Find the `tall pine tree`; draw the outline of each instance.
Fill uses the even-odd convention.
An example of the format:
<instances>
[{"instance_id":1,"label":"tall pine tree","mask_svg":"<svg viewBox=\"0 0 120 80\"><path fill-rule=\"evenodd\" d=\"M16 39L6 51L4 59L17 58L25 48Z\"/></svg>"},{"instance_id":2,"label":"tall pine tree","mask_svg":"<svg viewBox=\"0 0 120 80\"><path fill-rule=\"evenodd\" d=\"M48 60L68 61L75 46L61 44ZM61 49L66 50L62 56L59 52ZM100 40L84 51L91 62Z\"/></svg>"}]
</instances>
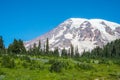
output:
<instances>
[{"instance_id":1,"label":"tall pine tree","mask_svg":"<svg viewBox=\"0 0 120 80\"><path fill-rule=\"evenodd\" d=\"M48 55L49 51L49 39L47 37L46 44L46 52Z\"/></svg>"},{"instance_id":2,"label":"tall pine tree","mask_svg":"<svg viewBox=\"0 0 120 80\"><path fill-rule=\"evenodd\" d=\"M0 50L4 50L5 48L2 36L0 36Z\"/></svg>"},{"instance_id":3,"label":"tall pine tree","mask_svg":"<svg viewBox=\"0 0 120 80\"><path fill-rule=\"evenodd\" d=\"M62 50L61 56L64 57L68 57L67 51L64 47Z\"/></svg>"},{"instance_id":4,"label":"tall pine tree","mask_svg":"<svg viewBox=\"0 0 120 80\"><path fill-rule=\"evenodd\" d=\"M80 55L78 49L78 45L75 49L75 57L80 57Z\"/></svg>"},{"instance_id":5,"label":"tall pine tree","mask_svg":"<svg viewBox=\"0 0 120 80\"><path fill-rule=\"evenodd\" d=\"M71 45L70 47L71 51L71 57L74 57L74 48L72 44Z\"/></svg>"},{"instance_id":6,"label":"tall pine tree","mask_svg":"<svg viewBox=\"0 0 120 80\"><path fill-rule=\"evenodd\" d=\"M40 52L41 50L41 41L39 39L38 48Z\"/></svg>"}]
</instances>

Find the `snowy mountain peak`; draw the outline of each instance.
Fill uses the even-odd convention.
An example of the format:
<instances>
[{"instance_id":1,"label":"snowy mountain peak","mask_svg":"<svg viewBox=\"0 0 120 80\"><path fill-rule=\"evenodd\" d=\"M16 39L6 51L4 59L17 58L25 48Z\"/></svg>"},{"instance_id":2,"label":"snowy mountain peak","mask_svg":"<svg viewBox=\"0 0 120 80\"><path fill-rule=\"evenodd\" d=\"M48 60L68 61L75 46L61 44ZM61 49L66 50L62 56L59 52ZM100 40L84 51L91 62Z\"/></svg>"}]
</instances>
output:
<instances>
[{"instance_id":1,"label":"snowy mountain peak","mask_svg":"<svg viewBox=\"0 0 120 80\"><path fill-rule=\"evenodd\" d=\"M35 42L37 45L40 39L42 44L43 42L42 48L46 41L46 38L49 38L49 43L51 51L52 50L54 50L54 48L58 47L59 49L60 50L64 48L69 49L72 43L75 48L78 47L80 53L84 51L84 50L89 51L87 50L91 50L97 46L103 47L103 46L109 42L114 40L120 38L120 25L116 23L101 19L92 19L76 18L72 18L65 20L65 21L56 27L56 28L49 32L37 38L32 40L25 43L25 47L28 49L29 49L31 45L32 47Z\"/></svg>"}]
</instances>

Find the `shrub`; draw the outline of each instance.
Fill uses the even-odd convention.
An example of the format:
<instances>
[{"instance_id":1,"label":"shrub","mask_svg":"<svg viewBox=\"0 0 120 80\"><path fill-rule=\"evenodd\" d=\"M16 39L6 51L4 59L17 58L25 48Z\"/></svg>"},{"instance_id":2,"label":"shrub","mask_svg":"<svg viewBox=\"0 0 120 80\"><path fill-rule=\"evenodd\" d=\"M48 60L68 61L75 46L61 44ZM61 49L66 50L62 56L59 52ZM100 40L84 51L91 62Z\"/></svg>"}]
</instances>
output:
<instances>
[{"instance_id":1,"label":"shrub","mask_svg":"<svg viewBox=\"0 0 120 80\"><path fill-rule=\"evenodd\" d=\"M58 60L52 59L51 58L48 62L48 64L52 64L56 62Z\"/></svg>"},{"instance_id":2,"label":"shrub","mask_svg":"<svg viewBox=\"0 0 120 80\"><path fill-rule=\"evenodd\" d=\"M114 60L113 63L119 65L120 65L120 60Z\"/></svg>"},{"instance_id":3,"label":"shrub","mask_svg":"<svg viewBox=\"0 0 120 80\"><path fill-rule=\"evenodd\" d=\"M69 69L70 67L69 63L64 61L56 61L58 60L54 61L54 62L51 66L50 68L50 72L60 72L64 69Z\"/></svg>"},{"instance_id":4,"label":"shrub","mask_svg":"<svg viewBox=\"0 0 120 80\"><path fill-rule=\"evenodd\" d=\"M55 62L51 65L50 70L50 72L61 72L62 70L62 63L60 62Z\"/></svg>"},{"instance_id":5,"label":"shrub","mask_svg":"<svg viewBox=\"0 0 120 80\"><path fill-rule=\"evenodd\" d=\"M90 70L95 68L91 65L86 63L80 63L82 64L78 63L77 64L77 68L80 69L78 68L85 70Z\"/></svg>"},{"instance_id":6,"label":"shrub","mask_svg":"<svg viewBox=\"0 0 120 80\"><path fill-rule=\"evenodd\" d=\"M25 60L27 62L31 62L31 60L29 56L21 56L21 60Z\"/></svg>"},{"instance_id":7,"label":"shrub","mask_svg":"<svg viewBox=\"0 0 120 80\"><path fill-rule=\"evenodd\" d=\"M0 75L5 75L5 74L0 68Z\"/></svg>"},{"instance_id":8,"label":"shrub","mask_svg":"<svg viewBox=\"0 0 120 80\"><path fill-rule=\"evenodd\" d=\"M14 59L10 59L10 57L6 56L5 55L2 59L1 64L2 67L10 68L14 68L15 67L15 63Z\"/></svg>"},{"instance_id":9,"label":"shrub","mask_svg":"<svg viewBox=\"0 0 120 80\"><path fill-rule=\"evenodd\" d=\"M22 65L24 68L28 68L30 65L31 64L25 61L23 61Z\"/></svg>"},{"instance_id":10,"label":"shrub","mask_svg":"<svg viewBox=\"0 0 120 80\"><path fill-rule=\"evenodd\" d=\"M28 69L32 70L39 69L39 70L43 70L44 68L44 64L40 63L34 61L34 64L33 61L30 65L30 68Z\"/></svg>"},{"instance_id":11,"label":"shrub","mask_svg":"<svg viewBox=\"0 0 120 80\"><path fill-rule=\"evenodd\" d=\"M113 73L108 74L113 78L117 78L115 79L118 80L120 79L120 73L115 72Z\"/></svg>"}]
</instances>

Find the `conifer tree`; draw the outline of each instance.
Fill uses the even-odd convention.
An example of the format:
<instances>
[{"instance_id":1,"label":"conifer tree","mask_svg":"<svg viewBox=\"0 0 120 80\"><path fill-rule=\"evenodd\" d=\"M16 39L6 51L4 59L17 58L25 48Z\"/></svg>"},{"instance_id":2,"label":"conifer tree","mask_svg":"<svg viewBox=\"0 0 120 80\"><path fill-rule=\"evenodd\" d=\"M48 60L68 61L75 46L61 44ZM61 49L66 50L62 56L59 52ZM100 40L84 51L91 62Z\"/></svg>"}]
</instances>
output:
<instances>
[{"instance_id":1,"label":"conifer tree","mask_svg":"<svg viewBox=\"0 0 120 80\"><path fill-rule=\"evenodd\" d=\"M30 53L31 55L33 50L31 44L30 47L28 51L29 55Z\"/></svg>"},{"instance_id":2,"label":"conifer tree","mask_svg":"<svg viewBox=\"0 0 120 80\"><path fill-rule=\"evenodd\" d=\"M4 50L5 49L4 42L2 36L0 36L0 50Z\"/></svg>"},{"instance_id":3,"label":"conifer tree","mask_svg":"<svg viewBox=\"0 0 120 80\"><path fill-rule=\"evenodd\" d=\"M80 55L78 49L78 45L75 49L75 57L79 57Z\"/></svg>"},{"instance_id":4,"label":"conifer tree","mask_svg":"<svg viewBox=\"0 0 120 80\"><path fill-rule=\"evenodd\" d=\"M59 56L59 51L57 46L54 51L53 56Z\"/></svg>"},{"instance_id":5,"label":"conifer tree","mask_svg":"<svg viewBox=\"0 0 120 80\"><path fill-rule=\"evenodd\" d=\"M19 38L18 42L21 54L22 53L26 53L26 49L25 49L23 41L20 39Z\"/></svg>"},{"instance_id":6,"label":"conifer tree","mask_svg":"<svg viewBox=\"0 0 120 80\"><path fill-rule=\"evenodd\" d=\"M46 44L46 52L48 55L49 51L49 39L47 37Z\"/></svg>"},{"instance_id":7,"label":"conifer tree","mask_svg":"<svg viewBox=\"0 0 120 80\"><path fill-rule=\"evenodd\" d=\"M43 52L45 53L46 51L46 47L44 43L44 48Z\"/></svg>"},{"instance_id":8,"label":"conifer tree","mask_svg":"<svg viewBox=\"0 0 120 80\"><path fill-rule=\"evenodd\" d=\"M26 51L26 49L25 48L22 40L18 40L14 39L14 42L8 46L8 52L17 53L15 54L20 53L25 53Z\"/></svg>"},{"instance_id":9,"label":"conifer tree","mask_svg":"<svg viewBox=\"0 0 120 80\"><path fill-rule=\"evenodd\" d=\"M38 48L39 52L41 49L41 41L39 39Z\"/></svg>"},{"instance_id":10,"label":"conifer tree","mask_svg":"<svg viewBox=\"0 0 120 80\"><path fill-rule=\"evenodd\" d=\"M70 47L71 51L71 57L74 57L74 48L72 44L71 45Z\"/></svg>"},{"instance_id":11,"label":"conifer tree","mask_svg":"<svg viewBox=\"0 0 120 80\"><path fill-rule=\"evenodd\" d=\"M66 49L65 48L63 49L62 50L61 56L64 57L68 57L68 55Z\"/></svg>"},{"instance_id":12,"label":"conifer tree","mask_svg":"<svg viewBox=\"0 0 120 80\"><path fill-rule=\"evenodd\" d=\"M35 42L33 45L33 54L37 54L37 46Z\"/></svg>"}]
</instances>

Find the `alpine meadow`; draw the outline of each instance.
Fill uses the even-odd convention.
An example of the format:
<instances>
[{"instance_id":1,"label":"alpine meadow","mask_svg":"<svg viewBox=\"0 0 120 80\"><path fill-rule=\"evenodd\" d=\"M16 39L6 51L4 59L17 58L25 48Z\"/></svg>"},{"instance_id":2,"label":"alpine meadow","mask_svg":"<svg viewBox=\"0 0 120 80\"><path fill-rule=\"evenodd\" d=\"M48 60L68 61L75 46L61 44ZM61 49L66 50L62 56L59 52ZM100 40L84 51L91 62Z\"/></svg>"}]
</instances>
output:
<instances>
[{"instance_id":1,"label":"alpine meadow","mask_svg":"<svg viewBox=\"0 0 120 80\"><path fill-rule=\"evenodd\" d=\"M0 0L0 80L120 80L120 0Z\"/></svg>"}]
</instances>

